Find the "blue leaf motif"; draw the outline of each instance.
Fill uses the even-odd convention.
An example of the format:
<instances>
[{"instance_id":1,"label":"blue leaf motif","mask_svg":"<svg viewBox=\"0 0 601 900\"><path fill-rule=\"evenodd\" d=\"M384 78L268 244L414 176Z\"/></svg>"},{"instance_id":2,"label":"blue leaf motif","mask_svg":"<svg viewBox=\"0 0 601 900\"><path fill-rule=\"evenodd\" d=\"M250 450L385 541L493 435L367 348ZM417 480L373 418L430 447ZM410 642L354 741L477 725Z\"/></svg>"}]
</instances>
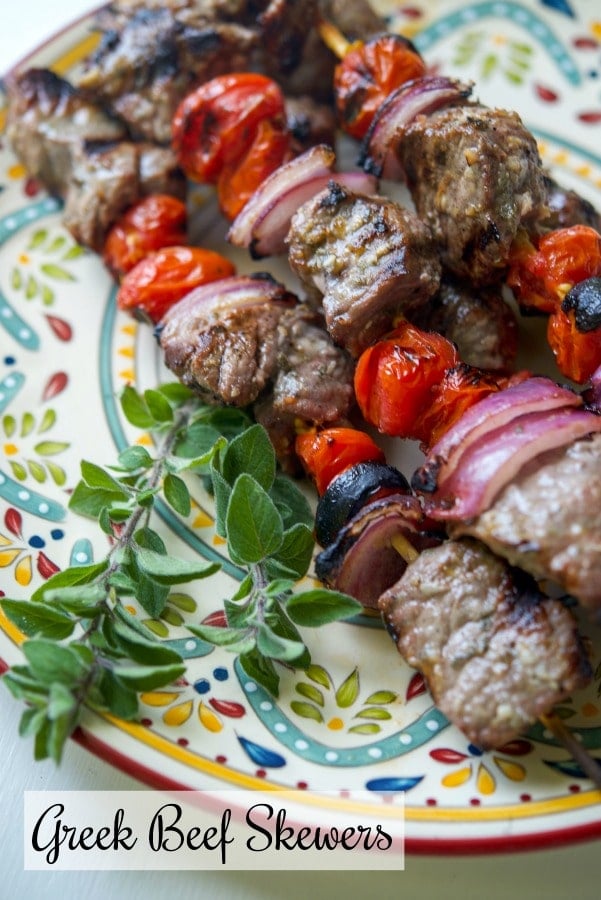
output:
<instances>
[{"instance_id":1,"label":"blue leaf motif","mask_svg":"<svg viewBox=\"0 0 601 900\"><path fill-rule=\"evenodd\" d=\"M422 781L424 776L416 776L412 777L383 777L370 780L366 784L366 789L375 792L397 792L410 790Z\"/></svg>"},{"instance_id":2,"label":"blue leaf motif","mask_svg":"<svg viewBox=\"0 0 601 900\"><path fill-rule=\"evenodd\" d=\"M571 18L575 18L575 14L570 4L565 0L541 0L542 4L543 5L562 13Z\"/></svg>"},{"instance_id":3,"label":"blue leaf motif","mask_svg":"<svg viewBox=\"0 0 601 900\"><path fill-rule=\"evenodd\" d=\"M245 738L238 736L238 740L243 749L254 763L263 767L279 768L286 765L286 759L279 754L249 740Z\"/></svg>"},{"instance_id":4,"label":"blue leaf motif","mask_svg":"<svg viewBox=\"0 0 601 900\"><path fill-rule=\"evenodd\" d=\"M544 760L545 765L571 778L577 778L584 779L589 777L582 769L578 763L574 760L558 761L560 762ZM599 765L601 765L601 760L596 760Z\"/></svg>"}]
</instances>

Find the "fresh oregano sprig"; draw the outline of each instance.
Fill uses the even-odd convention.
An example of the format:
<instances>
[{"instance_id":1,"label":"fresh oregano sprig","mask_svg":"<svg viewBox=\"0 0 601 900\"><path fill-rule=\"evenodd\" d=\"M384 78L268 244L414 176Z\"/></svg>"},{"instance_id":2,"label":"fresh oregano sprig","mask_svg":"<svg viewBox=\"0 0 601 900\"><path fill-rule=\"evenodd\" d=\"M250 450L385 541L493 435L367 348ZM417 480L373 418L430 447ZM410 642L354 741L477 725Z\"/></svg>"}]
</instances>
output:
<instances>
[{"instance_id":1,"label":"fresh oregano sprig","mask_svg":"<svg viewBox=\"0 0 601 900\"><path fill-rule=\"evenodd\" d=\"M190 514L190 492L182 475L186 472L202 477L215 498L217 532L225 538L231 560L247 572L234 596L223 601L228 627L188 626L193 633L237 653L246 672L277 695L279 679L275 663L306 667L311 660L297 626L316 626L355 614L361 606L347 596L321 589L296 593L296 581L307 573L313 550L311 509L297 485L277 472L275 454L265 431L239 410L204 406L184 385L169 384L141 393L126 387L121 399L123 413L131 424L154 433L155 453L136 443L120 453L116 465L107 469L83 460L80 480L68 504L74 512L96 519L111 541L105 559L87 566L72 566L52 576L27 600L5 599L0 602L7 617L28 637L23 646L25 664L14 666L2 679L13 694L27 704L20 722L20 734L34 737L34 758L60 761L65 742L78 724L85 705L129 720L138 716L138 693L168 685L186 671L179 653L159 641L127 608L133 599L154 619L164 611L171 587L211 575L219 566L172 557L150 519L158 497L183 516Z\"/></svg>"},{"instance_id":2,"label":"fresh oregano sprig","mask_svg":"<svg viewBox=\"0 0 601 900\"><path fill-rule=\"evenodd\" d=\"M211 478L215 500L216 532L226 540L230 559L248 571L235 596L224 601L228 628L200 625L187 627L197 636L238 653L240 662L246 673L277 697L280 678L274 663L278 662L305 669L310 663L310 656L297 626L316 627L357 613L361 608L359 603L346 595L325 589L311 589L298 592L296 582L308 573L314 547L312 511L303 493L293 481L277 472L275 454L266 432L260 425L252 425L225 445L219 446L211 461Z\"/></svg>"}]
</instances>

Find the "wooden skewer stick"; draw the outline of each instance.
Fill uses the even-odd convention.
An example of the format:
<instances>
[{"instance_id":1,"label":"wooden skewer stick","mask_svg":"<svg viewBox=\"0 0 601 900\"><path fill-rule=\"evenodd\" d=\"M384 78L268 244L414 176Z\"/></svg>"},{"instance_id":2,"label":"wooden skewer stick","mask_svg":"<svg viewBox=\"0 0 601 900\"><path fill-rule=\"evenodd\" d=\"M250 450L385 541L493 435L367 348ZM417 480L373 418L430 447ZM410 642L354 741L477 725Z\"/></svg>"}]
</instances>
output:
<instances>
[{"instance_id":1,"label":"wooden skewer stick","mask_svg":"<svg viewBox=\"0 0 601 900\"><path fill-rule=\"evenodd\" d=\"M544 727L549 730L572 756L587 776L597 788L601 789L601 763L589 754L587 750L580 744L558 716L553 712L546 715L540 715L539 720Z\"/></svg>"},{"instance_id":2,"label":"wooden skewer stick","mask_svg":"<svg viewBox=\"0 0 601 900\"><path fill-rule=\"evenodd\" d=\"M360 44L362 42L350 42L334 24L322 18L318 22L317 28L319 35L324 43L339 59L343 59L350 49L356 44Z\"/></svg>"},{"instance_id":3,"label":"wooden skewer stick","mask_svg":"<svg viewBox=\"0 0 601 900\"><path fill-rule=\"evenodd\" d=\"M590 755L586 749L576 739L560 718L553 712L539 716L539 720L544 727L553 734L562 745L572 756L586 775L597 788L601 790L601 762ZM419 553L405 537L399 533L391 538L391 544L408 565L419 557Z\"/></svg>"}]
</instances>

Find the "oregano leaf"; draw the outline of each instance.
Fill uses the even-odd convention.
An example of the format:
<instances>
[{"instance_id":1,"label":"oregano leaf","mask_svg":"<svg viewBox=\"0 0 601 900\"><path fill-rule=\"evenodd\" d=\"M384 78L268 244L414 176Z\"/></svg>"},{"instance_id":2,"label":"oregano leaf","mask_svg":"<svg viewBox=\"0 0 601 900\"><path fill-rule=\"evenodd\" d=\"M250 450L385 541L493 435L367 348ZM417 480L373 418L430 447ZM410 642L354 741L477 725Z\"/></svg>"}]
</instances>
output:
<instances>
[{"instance_id":1,"label":"oregano leaf","mask_svg":"<svg viewBox=\"0 0 601 900\"><path fill-rule=\"evenodd\" d=\"M282 543L283 533L282 519L275 505L267 493L253 477L245 473L238 477L232 489L226 516L226 532L229 553L233 562L241 565L258 563L263 559L277 552Z\"/></svg>"}]
</instances>

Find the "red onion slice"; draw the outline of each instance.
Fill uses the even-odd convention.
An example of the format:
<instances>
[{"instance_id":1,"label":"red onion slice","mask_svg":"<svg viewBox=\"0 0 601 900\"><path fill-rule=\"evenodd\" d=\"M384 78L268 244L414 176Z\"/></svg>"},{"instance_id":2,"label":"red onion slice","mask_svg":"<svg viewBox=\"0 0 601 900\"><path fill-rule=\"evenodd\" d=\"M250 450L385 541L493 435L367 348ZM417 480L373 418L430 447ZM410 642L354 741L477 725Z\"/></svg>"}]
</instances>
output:
<instances>
[{"instance_id":1,"label":"red onion slice","mask_svg":"<svg viewBox=\"0 0 601 900\"><path fill-rule=\"evenodd\" d=\"M426 76L406 83L390 94L376 113L364 142L360 159L360 163L366 171L380 177L397 180L403 177L402 169L395 153L395 147L402 139L404 131L417 116L431 113L446 106L464 101L470 96L472 88L467 84L442 76Z\"/></svg>"},{"instance_id":2,"label":"red onion slice","mask_svg":"<svg viewBox=\"0 0 601 900\"><path fill-rule=\"evenodd\" d=\"M239 309L267 303L278 303L293 306L298 299L268 274L248 275L232 276L194 289L169 309L157 327L156 333L162 335L175 330L183 334L193 329L195 320L200 317L205 318L210 314L219 314L220 310Z\"/></svg>"},{"instance_id":3,"label":"red onion slice","mask_svg":"<svg viewBox=\"0 0 601 900\"><path fill-rule=\"evenodd\" d=\"M590 388L585 392L586 401L590 408L596 412L601 414L601 367L600 365L590 378Z\"/></svg>"},{"instance_id":4,"label":"red onion slice","mask_svg":"<svg viewBox=\"0 0 601 900\"><path fill-rule=\"evenodd\" d=\"M505 426L517 417L530 413L550 411L556 408L581 406L583 401L579 394L554 382L550 378L535 376L487 396L466 411L430 450L424 464L414 475L413 486L420 491L432 491L447 478L457 465L466 450L485 433Z\"/></svg>"},{"instance_id":5,"label":"red onion slice","mask_svg":"<svg viewBox=\"0 0 601 900\"><path fill-rule=\"evenodd\" d=\"M589 412L572 408L562 408L553 412L541 411L519 416L511 424L490 431L472 443L462 455L457 465L444 481L440 482L434 495L426 501L425 510L432 518L439 520L464 521L473 518L488 509L499 492L511 481L524 465L542 453L565 446L586 435L601 431L601 417Z\"/></svg>"},{"instance_id":6,"label":"red onion slice","mask_svg":"<svg viewBox=\"0 0 601 900\"><path fill-rule=\"evenodd\" d=\"M377 188L377 180L373 176L361 171L334 174L335 155L333 150L325 145L319 145L282 166L264 181L248 202L232 224L227 234L227 240L235 246L248 248L252 257L257 259L286 252L285 239L289 229L292 216L301 205L327 186L329 181L333 180L358 193L373 194Z\"/></svg>"}]
</instances>

